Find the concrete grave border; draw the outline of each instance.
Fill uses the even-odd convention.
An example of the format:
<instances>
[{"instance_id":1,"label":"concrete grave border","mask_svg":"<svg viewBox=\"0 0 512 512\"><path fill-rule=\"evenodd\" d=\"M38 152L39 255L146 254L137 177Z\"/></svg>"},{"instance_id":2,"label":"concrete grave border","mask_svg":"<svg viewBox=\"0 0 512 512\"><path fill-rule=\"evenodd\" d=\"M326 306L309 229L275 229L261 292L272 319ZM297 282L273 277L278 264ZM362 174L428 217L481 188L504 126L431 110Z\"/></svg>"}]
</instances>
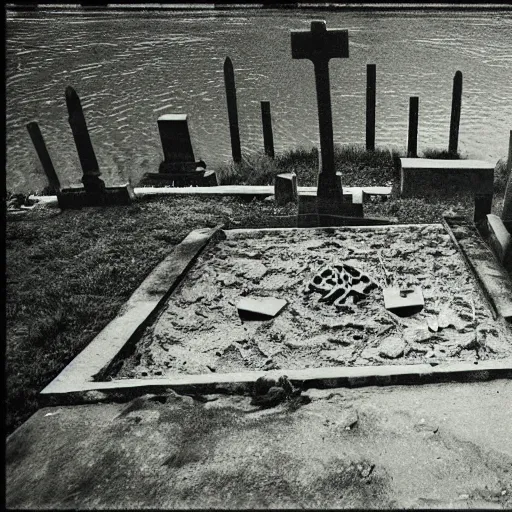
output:
<instances>
[{"instance_id":1,"label":"concrete grave border","mask_svg":"<svg viewBox=\"0 0 512 512\"><path fill-rule=\"evenodd\" d=\"M134 188L135 199L146 196L179 196L222 197L245 197L249 198L256 197L262 198L274 196L275 189L274 185L256 186L230 185L206 187L140 187ZM390 196L393 187L386 187L376 186L374 187L343 187L344 193L352 195L353 203L363 203L368 196ZM29 199L42 204L53 205L57 205L57 196L39 196L31 195ZM298 196L316 196L317 187L298 187Z\"/></svg>"},{"instance_id":2,"label":"concrete grave border","mask_svg":"<svg viewBox=\"0 0 512 512\"><path fill-rule=\"evenodd\" d=\"M72 360L56 378L40 392L45 401L61 403L74 403L86 400L99 401L120 395L173 390L189 393L224 392L248 392L255 380L264 375L274 376L287 375L291 381L304 387L327 387L406 384L417 384L450 380L486 380L490 378L512 378L512 358L491 361L352 367L333 367L292 370L252 371L222 374L182 375L158 378L106 380L98 379L115 360L126 346L137 342L143 331L178 285L209 242L216 239L232 239L252 233L298 230L339 229L326 227L312 228L276 228L223 230L220 224L214 228L194 230L152 271L121 309L117 316L102 330L82 352ZM419 224L397 224L385 226L347 226L342 229L368 230L402 228ZM420 224L420 226L444 226L441 224Z\"/></svg>"}]
</instances>

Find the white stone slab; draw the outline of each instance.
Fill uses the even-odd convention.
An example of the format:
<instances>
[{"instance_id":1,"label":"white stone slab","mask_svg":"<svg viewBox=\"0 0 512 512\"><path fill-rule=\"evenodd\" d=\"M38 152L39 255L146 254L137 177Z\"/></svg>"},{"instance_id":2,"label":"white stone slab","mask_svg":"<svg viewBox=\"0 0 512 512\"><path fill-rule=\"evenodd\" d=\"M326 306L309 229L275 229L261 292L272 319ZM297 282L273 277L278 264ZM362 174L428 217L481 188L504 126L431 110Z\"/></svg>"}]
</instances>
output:
<instances>
[{"instance_id":1,"label":"white stone slab","mask_svg":"<svg viewBox=\"0 0 512 512\"><path fill-rule=\"evenodd\" d=\"M187 114L164 114L158 118L158 121L186 121L187 119Z\"/></svg>"},{"instance_id":2,"label":"white stone slab","mask_svg":"<svg viewBox=\"0 0 512 512\"><path fill-rule=\"evenodd\" d=\"M237 309L242 312L264 315L270 317L275 317L287 303L287 300L271 297L244 297L237 306Z\"/></svg>"},{"instance_id":3,"label":"white stone slab","mask_svg":"<svg viewBox=\"0 0 512 512\"><path fill-rule=\"evenodd\" d=\"M438 159L416 158L401 158L401 165L403 169L421 169L425 170L432 169L438 169L455 170L459 169L466 170L494 170L496 164L480 160L452 160Z\"/></svg>"}]
</instances>

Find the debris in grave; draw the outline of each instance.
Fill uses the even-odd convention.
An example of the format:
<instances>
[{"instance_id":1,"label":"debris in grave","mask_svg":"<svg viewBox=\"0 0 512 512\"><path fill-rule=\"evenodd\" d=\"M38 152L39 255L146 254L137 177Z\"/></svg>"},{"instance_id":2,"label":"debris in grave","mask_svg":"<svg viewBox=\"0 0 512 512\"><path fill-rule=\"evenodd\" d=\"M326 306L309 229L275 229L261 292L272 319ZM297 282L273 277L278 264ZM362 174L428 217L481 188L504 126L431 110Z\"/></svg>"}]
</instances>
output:
<instances>
[{"instance_id":1,"label":"debris in grave","mask_svg":"<svg viewBox=\"0 0 512 512\"><path fill-rule=\"evenodd\" d=\"M438 332L439 328L438 320L437 317L429 317L427 320L429 330L433 332Z\"/></svg>"},{"instance_id":2,"label":"debris in grave","mask_svg":"<svg viewBox=\"0 0 512 512\"><path fill-rule=\"evenodd\" d=\"M32 200L30 200L29 195L19 194L13 194L7 199L6 204L8 210L22 209L22 207L30 207L34 204Z\"/></svg>"},{"instance_id":3,"label":"debris in grave","mask_svg":"<svg viewBox=\"0 0 512 512\"><path fill-rule=\"evenodd\" d=\"M302 389L294 387L286 376L279 377L277 381L274 378L263 376L256 380L253 390L253 397L251 401L251 405L259 406L262 409L275 407L288 400L290 408L295 409L304 404L308 403L312 400L306 396L300 396Z\"/></svg>"},{"instance_id":4,"label":"debris in grave","mask_svg":"<svg viewBox=\"0 0 512 512\"><path fill-rule=\"evenodd\" d=\"M385 278L386 285L390 285L394 284L394 280L392 276L386 268L383 261L381 251L379 251L378 254L379 261L381 265ZM399 250L396 251L398 257Z\"/></svg>"},{"instance_id":5,"label":"debris in grave","mask_svg":"<svg viewBox=\"0 0 512 512\"><path fill-rule=\"evenodd\" d=\"M408 342L424 344L432 341L438 339L439 335L430 332L426 324L424 326L418 327L413 326L409 327L405 327L403 333L405 338Z\"/></svg>"},{"instance_id":6,"label":"debris in grave","mask_svg":"<svg viewBox=\"0 0 512 512\"><path fill-rule=\"evenodd\" d=\"M379 348L379 355L386 358L395 359L403 355L405 348L405 343L401 337L395 336L389 336L383 340Z\"/></svg>"},{"instance_id":7,"label":"debris in grave","mask_svg":"<svg viewBox=\"0 0 512 512\"><path fill-rule=\"evenodd\" d=\"M238 303L237 307L239 314L242 319L267 319L275 317L286 305L287 301L284 299L280 299L272 297L259 297L255 298L247 297L243 297L241 301Z\"/></svg>"},{"instance_id":8,"label":"debris in grave","mask_svg":"<svg viewBox=\"0 0 512 512\"><path fill-rule=\"evenodd\" d=\"M439 329L444 329L449 327L453 327L457 328L460 322L457 316L453 310L448 306L444 306L440 311L438 315L438 325Z\"/></svg>"},{"instance_id":9,"label":"debris in grave","mask_svg":"<svg viewBox=\"0 0 512 512\"><path fill-rule=\"evenodd\" d=\"M424 308L424 300L422 290L420 287L414 287L403 289L398 287L383 288L384 301L386 309L400 317L410 316L419 312Z\"/></svg>"},{"instance_id":10,"label":"debris in grave","mask_svg":"<svg viewBox=\"0 0 512 512\"><path fill-rule=\"evenodd\" d=\"M350 295L355 303L367 298L371 291L372 291L380 286L367 274L347 264L342 263L338 263L321 268L307 285L306 292L319 292L323 295L318 301L333 304L337 307L342 306Z\"/></svg>"}]
</instances>

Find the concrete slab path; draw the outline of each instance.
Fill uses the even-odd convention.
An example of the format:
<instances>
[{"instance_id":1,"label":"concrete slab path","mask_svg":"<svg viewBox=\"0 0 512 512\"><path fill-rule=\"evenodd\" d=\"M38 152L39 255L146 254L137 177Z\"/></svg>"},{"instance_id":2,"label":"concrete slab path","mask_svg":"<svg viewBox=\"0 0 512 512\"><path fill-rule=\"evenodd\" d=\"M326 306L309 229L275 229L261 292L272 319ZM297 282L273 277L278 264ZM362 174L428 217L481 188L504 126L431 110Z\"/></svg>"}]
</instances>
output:
<instances>
[{"instance_id":1,"label":"concrete slab path","mask_svg":"<svg viewBox=\"0 0 512 512\"><path fill-rule=\"evenodd\" d=\"M295 409L288 404L261 411L250 405L250 396L207 395L200 400L173 394L143 396L126 403L76 405L41 409L7 439L6 453L7 508L91 509L112 508L302 508L512 508L512 381L505 379L481 382L357 388L313 389L304 392L312 401Z\"/></svg>"}]
</instances>

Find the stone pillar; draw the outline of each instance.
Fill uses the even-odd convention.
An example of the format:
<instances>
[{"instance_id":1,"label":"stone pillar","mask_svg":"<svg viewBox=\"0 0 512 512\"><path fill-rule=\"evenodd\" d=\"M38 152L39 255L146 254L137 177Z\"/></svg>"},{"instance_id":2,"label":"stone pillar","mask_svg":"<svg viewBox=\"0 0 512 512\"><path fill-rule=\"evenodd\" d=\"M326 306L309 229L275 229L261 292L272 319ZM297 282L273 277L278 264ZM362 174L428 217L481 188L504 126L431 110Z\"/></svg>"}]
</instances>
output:
<instances>
[{"instance_id":1,"label":"stone pillar","mask_svg":"<svg viewBox=\"0 0 512 512\"><path fill-rule=\"evenodd\" d=\"M450 127L449 143L448 152L454 155L457 153L458 147L458 140L461 108L462 86L462 73L458 70L454 77L453 84L452 105Z\"/></svg>"},{"instance_id":2,"label":"stone pillar","mask_svg":"<svg viewBox=\"0 0 512 512\"><path fill-rule=\"evenodd\" d=\"M238 122L238 115L235 80L233 66L231 59L226 57L224 65L224 73L226 93L230 133L232 149L232 155L234 163L240 163L242 159L241 154L241 147Z\"/></svg>"},{"instance_id":3,"label":"stone pillar","mask_svg":"<svg viewBox=\"0 0 512 512\"><path fill-rule=\"evenodd\" d=\"M375 150L375 127L376 93L376 64L367 64L367 77L366 108L366 150L371 151Z\"/></svg>"},{"instance_id":4,"label":"stone pillar","mask_svg":"<svg viewBox=\"0 0 512 512\"><path fill-rule=\"evenodd\" d=\"M261 101L261 110L263 131L264 147L265 154L271 158L275 157L274 148L273 133L272 126L270 105L270 101Z\"/></svg>"},{"instance_id":5,"label":"stone pillar","mask_svg":"<svg viewBox=\"0 0 512 512\"><path fill-rule=\"evenodd\" d=\"M275 198L276 204L281 206L286 204L290 202L297 202L298 196L298 191L296 174L292 173L284 173L276 176L275 183Z\"/></svg>"},{"instance_id":6,"label":"stone pillar","mask_svg":"<svg viewBox=\"0 0 512 512\"><path fill-rule=\"evenodd\" d=\"M419 97L410 97L409 118L408 138L407 153L407 158L417 158L417 148L418 126L419 104Z\"/></svg>"}]
</instances>

